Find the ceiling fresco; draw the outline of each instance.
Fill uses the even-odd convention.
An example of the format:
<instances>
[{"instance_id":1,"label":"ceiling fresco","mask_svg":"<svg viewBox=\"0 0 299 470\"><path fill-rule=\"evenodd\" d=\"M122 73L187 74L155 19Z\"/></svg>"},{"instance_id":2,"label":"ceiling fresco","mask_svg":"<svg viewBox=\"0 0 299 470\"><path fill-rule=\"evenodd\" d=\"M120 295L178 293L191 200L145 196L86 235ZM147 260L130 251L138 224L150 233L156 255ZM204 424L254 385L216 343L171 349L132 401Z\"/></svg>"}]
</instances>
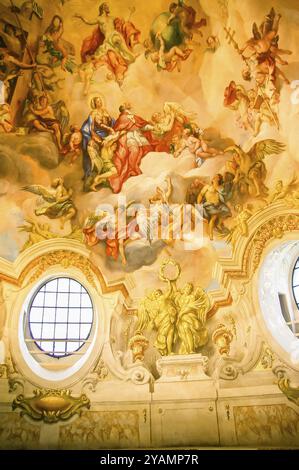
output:
<instances>
[{"instance_id":1,"label":"ceiling fresco","mask_svg":"<svg viewBox=\"0 0 299 470\"><path fill-rule=\"evenodd\" d=\"M135 283L134 292L138 296L156 285L159 266L164 259L171 257L181 265L183 280L200 283L207 290L214 288L213 269L218 258L231 256L236 235L248 236L247 222L253 215L280 200L287 199L294 207L299 205L298 163L299 83L299 5L295 0L245 1L229 0L150 1L116 0L104 3L87 0L5 2L1 0L0 47L1 108L0 115L0 257L12 261L36 243L54 239L73 239L88 246L91 259L111 281L130 276ZM188 203L194 216L197 204L202 206L203 230L200 246L186 238L140 236L141 221L136 208L139 203L144 209L145 231L149 230L149 213L152 206L170 208L168 227L174 228L178 215ZM114 221L124 217L125 234L101 238L113 216L107 206L115 208Z\"/></svg>"}]
</instances>

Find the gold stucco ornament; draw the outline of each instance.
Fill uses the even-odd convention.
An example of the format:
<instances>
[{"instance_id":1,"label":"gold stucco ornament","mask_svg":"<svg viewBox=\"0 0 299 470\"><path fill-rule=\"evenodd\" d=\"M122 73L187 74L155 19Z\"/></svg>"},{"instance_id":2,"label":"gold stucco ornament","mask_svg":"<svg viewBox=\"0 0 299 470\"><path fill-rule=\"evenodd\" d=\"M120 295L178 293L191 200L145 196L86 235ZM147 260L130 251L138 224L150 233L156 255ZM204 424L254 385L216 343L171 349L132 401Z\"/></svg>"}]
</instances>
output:
<instances>
[{"instance_id":1,"label":"gold stucco ornament","mask_svg":"<svg viewBox=\"0 0 299 470\"><path fill-rule=\"evenodd\" d=\"M218 350L220 355L229 355L230 351L230 345L233 339L233 335L231 331L223 324L219 324L212 334L212 340L213 342L216 346Z\"/></svg>"},{"instance_id":2,"label":"gold stucco ornament","mask_svg":"<svg viewBox=\"0 0 299 470\"><path fill-rule=\"evenodd\" d=\"M90 401L85 394L84 394L79 397L73 397L70 390L51 390L39 389L33 391L33 396L29 397L25 397L24 395L18 395L11 405L13 410L20 408L21 410L21 416L27 415L34 420L39 421L43 421L47 423L55 423L59 421L66 421L76 414L80 415L83 407L90 409Z\"/></svg>"},{"instance_id":3,"label":"gold stucco ornament","mask_svg":"<svg viewBox=\"0 0 299 470\"><path fill-rule=\"evenodd\" d=\"M139 361L143 361L145 352L149 344L149 342L147 338L143 335L141 333L137 332L129 341L129 348L132 350L134 362Z\"/></svg>"},{"instance_id":4,"label":"gold stucco ornament","mask_svg":"<svg viewBox=\"0 0 299 470\"><path fill-rule=\"evenodd\" d=\"M273 369L273 372L276 376L278 380L277 379L277 384L282 393L287 397L287 399L294 403L295 405L299 406L299 387L294 387L290 385L291 380L287 376L287 372L282 367L278 366L277 367Z\"/></svg>"},{"instance_id":5,"label":"gold stucco ornament","mask_svg":"<svg viewBox=\"0 0 299 470\"><path fill-rule=\"evenodd\" d=\"M156 338L154 344L155 348L159 351L162 356L174 354L195 354L199 348L205 345L208 340L208 331L206 327L207 315L210 309L210 300L208 294L200 287L196 287L191 283L187 283L183 288L179 289L176 283L181 274L181 267L174 259L168 259L160 266L159 276L162 281L168 284L168 289L164 292L160 289L156 289L146 296L140 303L138 310L138 323L135 332L142 333L146 330L152 330L156 331Z\"/></svg>"}]
</instances>

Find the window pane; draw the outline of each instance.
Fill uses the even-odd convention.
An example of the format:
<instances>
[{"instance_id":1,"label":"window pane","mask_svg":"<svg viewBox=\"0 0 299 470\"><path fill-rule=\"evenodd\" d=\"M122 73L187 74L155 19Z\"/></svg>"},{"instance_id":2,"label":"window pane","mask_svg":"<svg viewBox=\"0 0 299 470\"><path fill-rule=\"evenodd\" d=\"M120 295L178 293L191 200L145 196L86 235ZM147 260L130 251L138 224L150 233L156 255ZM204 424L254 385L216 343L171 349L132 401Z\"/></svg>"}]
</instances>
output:
<instances>
[{"instance_id":1,"label":"window pane","mask_svg":"<svg viewBox=\"0 0 299 470\"><path fill-rule=\"evenodd\" d=\"M55 342L54 352L59 352L64 353L65 351L65 342Z\"/></svg>"},{"instance_id":2,"label":"window pane","mask_svg":"<svg viewBox=\"0 0 299 470\"><path fill-rule=\"evenodd\" d=\"M93 313L92 309L88 309L84 308L85 309L81 309L81 322L87 323L91 323L92 321Z\"/></svg>"},{"instance_id":3,"label":"window pane","mask_svg":"<svg viewBox=\"0 0 299 470\"><path fill-rule=\"evenodd\" d=\"M61 292L69 292L69 286L70 282L68 278L59 278L58 283L58 291Z\"/></svg>"},{"instance_id":4,"label":"window pane","mask_svg":"<svg viewBox=\"0 0 299 470\"><path fill-rule=\"evenodd\" d=\"M87 324L81 324L80 327L80 339L87 339L90 332L90 326L89 324L85 325Z\"/></svg>"},{"instance_id":5,"label":"window pane","mask_svg":"<svg viewBox=\"0 0 299 470\"><path fill-rule=\"evenodd\" d=\"M68 324L68 338L71 339L80 339L79 336L79 324Z\"/></svg>"},{"instance_id":6,"label":"window pane","mask_svg":"<svg viewBox=\"0 0 299 470\"><path fill-rule=\"evenodd\" d=\"M69 302L69 306L72 307L80 307L80 300L81 294L79 293L73 293L71 294L70 295Z\"/></svg>"},{"instance_id":7,"label":"window pane","mask_svg":"<svg viewBox=\"0 0 299 470\"><path fill-rule=\"evenodd\" d=\"M55 339L66 339L67 335L67 324L56 324L55 327Z\"/></svg>"},{"instance_id":8,"label":"window pane","mask_svg":"<svg viewBox=\"0 0 299 470\"><path fill-rule=\"evenodd\" d=\"M56 293L46 293L45 296L44 305L48 307L54 307L56 304Z\"/></svg>"},{"instance_id":9,"label":"window pane","mask_svg":"<svg viewBox=\"0 0 299 470\"><path fill-rule=\"evenodd\" d=\"M44 295L46 294L39 292L35 297L32 305L35 306L43 306L44 304Z\"/></svg>"},{"instance_id":10,"label":"window pane","mask_svg":"<svg viewBox=\"0 0 299 470\"><path fill-rule=\"evenodd\" d=\"M79 342L71 342L67 343L67 352L69 352L69 353L77 351L79 348Z\"/></svg>"},{"instance_id":11,"label":"window pane","mask_svg":"<svg viewBox=\"0 0 299 470\"><path fill-rule=\"evenodd\" d=\"M78 281L70 280L70 292L75 293L80 293L81 291L81 287L80 283L76 282Z\"/></svg>"},{"instance_id":12,"label":"window pane","mask_svg":"<svg viewBox=\"0 0 299 470\"><path fill-rule=\"evenodd\" d=\"M69 322L78 323L80 322L80 314L81 310L80 308L78 309L70 309L69 312ZM82 322L82 319L81 320Z\"/></svg>"},{"instance_id":13,"label":"window pane","mask_svg":"<svg viewBox=\"0 0 299 470\"><path fill-rule=\"evenodd\" d=\"M53 279L55 280L49 282L44 286L44 290L47 292L55 292L56 294L57 288L57 284L58 280L57 279Z\"/></svg>"},{"instance_id":14,"label":"window pane","mask_svg":"<svg viewBox=\"0 0 299 470\"><path fill-rule=\"evenodd\" d=\"M67 307L68 305L69 294L67 293L58 293L57 298L57 306L63 307Z\"/></svg>"},{"instance_id":15,"label":"window pane","mask_svg":"<svg viewBox=\"0 0 299 470\"><path fill-rule=\"evenodd\" d=\"M68 308L57 308L56 311L56 322L61 323L65 323L67 322L68 314Z\"/></svg>"},{"instance_id":16,"label":"window pane","mask_svg":"<svg viewBox=\"0 0 299 470\"><path fill-rule=\"evenodd\" d=\"M90 307L88 308L92 307L91 301L89 296L86 292L86 294L82 294L81 306L84 307Z\"/></svg>"},{"instance_id":17,"label":"window pane","mask_svg":"<svg viewBox=\"0 0 299 470\"><path fill-rule=\"evenodd\" d=\"M54 323L55 321L55 308L45 308L44 311L43 321L45 322Z\"/></svg>"},{"instance_id":18,"label":"window pane","mask_svg":"<svg viewBox=\"0 0 299 470\"><path fill-rule=\"evenodd\" d=\"M41 349L46 352L49 353L51 353L53 350L53 342L47 341L48 342L42 341L40 344Z\"/></svg>"},{"instance_id":19,"label":"window pane","mask_svg":"<svg viewBox=\"0 0 299 470\"><path fill-rule=\"evenodd\" d=\"M30 325L31 333L33 338L40 339L41 337L41 332L42 324L32 324Z\"/></svg>"},{"instance_id":20,"label":"window pane","mask_svg":"<svg viewBox=\"0 0 299 470\"><path fill-rule=\"evenodd\" d=\"M43 326L42 330L42 334L41 338L44 339L54 339L54 324L50 324L44 323Z\"/></svg>"},{"instance_id":21,"label":"window pane","mask_svg":"<svg viewBox=\"0 0 299 470\"><path fill-rule=\"evenodd\" d=\"M40 322L42 321L43 313L43 308L39 307L32 307L30 313L30 322Z\"/></svg>"}]
</instances>

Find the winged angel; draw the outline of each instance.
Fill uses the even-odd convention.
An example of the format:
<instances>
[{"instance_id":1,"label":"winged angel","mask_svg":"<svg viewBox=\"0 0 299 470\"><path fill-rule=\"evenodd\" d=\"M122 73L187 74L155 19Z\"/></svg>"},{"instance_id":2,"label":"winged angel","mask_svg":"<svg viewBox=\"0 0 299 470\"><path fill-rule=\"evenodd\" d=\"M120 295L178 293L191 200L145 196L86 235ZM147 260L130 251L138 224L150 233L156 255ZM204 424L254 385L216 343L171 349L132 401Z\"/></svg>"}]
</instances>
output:
<instances>
[{"instance_id":1,"label":"winged angel","mask_svg":"<svg viewBox=\"0 0 299 470\"><path fill-rule=\"evenodd\" d=\"M66 222L72 219L76 214L76 209L72 200L72 190L65 188L63 178L57 178L53 180L50 188L46 188L41 185L32 185L23 187L23 190L30 192L39 196L41 196L43 203L35 209L35 215L39 216L44 215L51 219L60 219L60 225L62 230Z\"/></svg>"},{"instance_id":2,"label":"winged angel","mask_svg":"<svg viewBox=\"0 0 299 470\"><path fill-rule=\"evenodd\" d=\"M232 166L234 174L234 186L240 196L251 196L255 197L266 196L269 190L265 184L265 182L267 175L267 170L264 161L266 156L281 154L285 150L285 145L272 139L266 139L255 143L247 153L239 146L235 145L226 149L225 152L231 152L233 157Z\"/></svg>"},{"instance_id":3,"label":"winged angel","mask_svg":"<svg viewBox=\"0 0 299 470\"><path fill-rule=\"evenodd\" d=\"M196 353L198 348L204 346L208 340L208 331L206 327L207 314L210 309L210 300L206 292L200 287L194 288L193 284L188 283L181 289L177 288L176 281L180 275L180 266L173 260L168 260L161 264L160 273L160 279L168 284L168 289L165 293L160 289L154 290L141 301L138 311L138 318L137 331L141 332L145 330L155 330L157 334L154 345L158 350L162 356L177 354L192 354ZM165 274L165 269L170 265L174 266L177 270L177 274L174 279L167 278Z\"/></svg>"}]
</instances>

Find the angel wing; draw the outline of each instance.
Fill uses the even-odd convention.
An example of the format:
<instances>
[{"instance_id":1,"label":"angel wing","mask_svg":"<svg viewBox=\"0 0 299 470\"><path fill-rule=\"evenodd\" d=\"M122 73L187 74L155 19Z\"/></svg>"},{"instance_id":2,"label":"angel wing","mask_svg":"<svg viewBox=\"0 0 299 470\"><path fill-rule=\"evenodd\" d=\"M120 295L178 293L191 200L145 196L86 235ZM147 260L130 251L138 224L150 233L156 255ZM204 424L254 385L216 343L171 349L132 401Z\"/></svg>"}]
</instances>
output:
<instances>
[{"instance_id":1,"label":"angel wing","mask_svg":"<svg viewBox=\"0 0 299 470\"><path fill-rule=\"evenodd\" d=\"M268 33L273 30L274 22L276 15L274 8L272 7L270 11L266 17L265 18L264 22L261 24L260 29L262 36L264 36Z\"/></svg>"},{"instance_id":2,"label":"angel wing","mask_svg":"<svg viewBox=\"0 0 299 470\"><path fill-rule=\"evenodd\" d=\"M266 139L256 143L249 151L248 154L251 158L252 161L258 161L263 160L265 156L274 155L278 155L282 153L285 149L286 148L285 144L284 144L273 139Z\"/></svg>"},{"instance_id":3,"label":"angel wing","mask_svg":"<svg viewBox=\"0 0 299 470\"><path fill-rule=\"evenodd\" d=\"M253 23L252 30L252 32L254 39L259 40L257 39L261 39L261 37L262 37L258 27L256 23Z\"/></svg>"},{"instance_id":4,"label":"angel wing","mask_svg":"<svg viewBox=\"0 0 299 470\"><path fill-rule=\"evenodd\" d=\"M60 123L63 134L64 132L67 127L69 123L70 117L69 112L64 101L63 100L59 100L59 101L53 104L52 103L52 107L56 118Z\"/></svg>"},{"instance_id":5,"label":"angel wing","mask_svg":"<svg viewBox=\"0 0 299 470\"><path fill-rule=\"evenodd\" d=\"M232 145L230 146L226 148L225 148L224 152L227 153L238 153L242 152L242 150L240 146L236 145Z\"/></svg>"},{"instance_id":6,"label":"angel wing","mask_svg":"<svg viewBox=\"0 0 299 470\"><path fill-rule=\"evenodd\" d=\"M31 186L26 186L22 188L22 190L27 191L42 197L44 200L50 203L55 202L56 199L54 194L44 187L40 185L29 185Z\"/></svg>"}]
</instances>

